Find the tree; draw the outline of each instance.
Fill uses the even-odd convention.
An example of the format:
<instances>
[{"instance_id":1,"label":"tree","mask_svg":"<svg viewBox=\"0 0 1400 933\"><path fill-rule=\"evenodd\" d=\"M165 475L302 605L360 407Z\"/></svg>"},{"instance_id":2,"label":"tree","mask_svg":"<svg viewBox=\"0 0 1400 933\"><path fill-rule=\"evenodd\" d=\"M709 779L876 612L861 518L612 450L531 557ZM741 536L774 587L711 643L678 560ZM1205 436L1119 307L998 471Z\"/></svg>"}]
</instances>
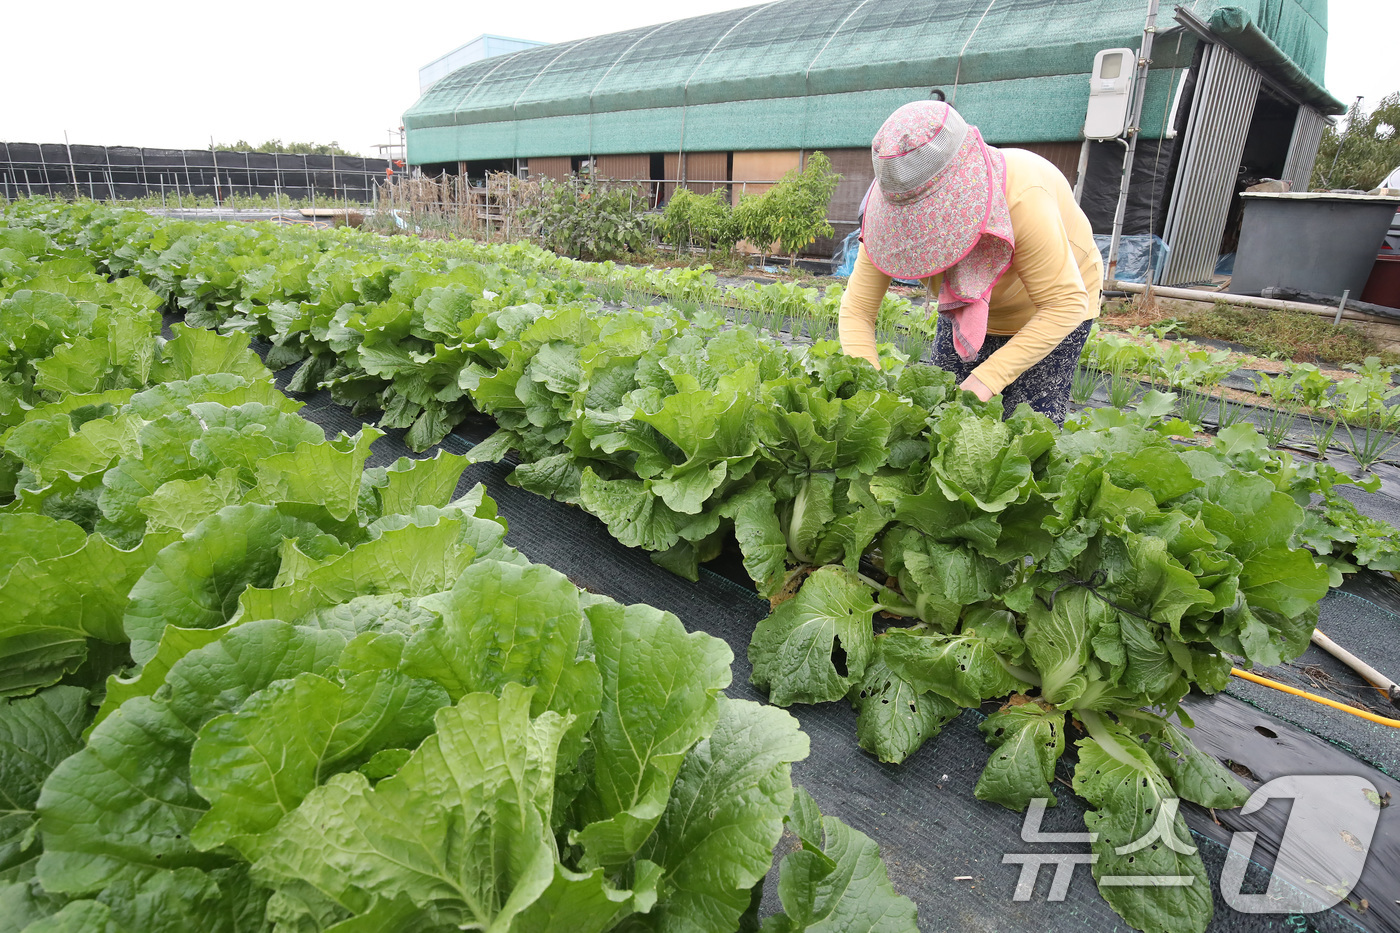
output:
<instances>
[{"instance_id":1,"label":"tree","mask_svg":"<svg viewBox=\"0 0 1400 933\"><path fill-rule=\"evenodd\" d=\"M1363 109L1361 98L1354 102L1342 124L1325 129L1310 185L1314 189L1345 188L1369 190L1375 187L1400 164L1400 92L1388 94L1369 114Z\"/></svg>"},{"instance_id":2,"label":"tree","mask_svg":"<svg viewBox=\"0 0 1400 933\"><path fill-rule=\"evenodd\" d=\"M788 171L779 182L763 194L742 196L734 211L734 219L740 235L763 254L768 252L776 242L794 263L797 252L822 236L831 236L833 229L826 219L828 205L842 176L832 170L830 159L818 150L807 157L805 167Z\"/></svg>"},{"instance_id":3,"label":"tree","mask_svg":"<svg viewBox=\"0 0 1400 933\"><path fill-rule=\"evenodd\" d=\"M810 154L803 169L791 171L765 195L771 201L770 208L776 216L773 232L784 252L794 259L797 253L820 237L833 235L833 228L826 220L828 205L842 176L832 169L829 158L818 150Z\"/></svg>"},{"instance_id":4,"label":"tree","mask_svg":"<svg viewBox=\"0 0 1400 933\"><path fill-rule=\"evenodd\" d=\"M358 154L344 149L334 140L326 144L292 142L284 143L279 139L272 139L255 146L242 138L231 144L217 144L213 147L219 151L238 151L289 154L306 154L348 156L358 156Z\"/></svg>"}]
</instances>

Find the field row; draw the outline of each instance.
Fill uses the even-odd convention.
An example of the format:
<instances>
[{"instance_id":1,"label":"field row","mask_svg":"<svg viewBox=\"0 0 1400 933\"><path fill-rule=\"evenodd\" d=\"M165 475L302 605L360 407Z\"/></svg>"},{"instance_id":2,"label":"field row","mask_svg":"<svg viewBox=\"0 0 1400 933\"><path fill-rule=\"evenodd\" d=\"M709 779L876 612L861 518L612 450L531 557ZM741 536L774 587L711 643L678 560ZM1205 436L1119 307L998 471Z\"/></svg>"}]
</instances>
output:
<instances>
[{"instance_id":1,"label":"field row","mask_svg":"<svg viewBox=\"0 0 1400 933\"><path fill-rule=\"evenodd\" d=\"M366 470L375 428L327 439L276 386L246 336L174 324L172 340L160 339L163 298L131 275L111 281L81 251L35 230L0 224L0 326L4 331L4 494L0 530L0 767L7 810L0 817L0 931L147 933L290 931L603 930L617 928L728 932L756 921L760 890L785 825L804 841L779 867L781 908L765 928L785 930L873 915L880 930L915 931L914 905L892 891L873 840L818 811L789 775L809 743L787 712L725 697L733 655L720 639L687 631L674 615L589 594L502 543L505 529L481 486L456 494L467 459L448 454Z\"/></svg>"},{"instance_id":2,"label":"field row","mask_svg":"<svg viewBox=\"0 0 1400 933\"><path fill-rule=\"evenodd\" d=\"M651 550L658 562L686 577L730 546L775 611L757 626L749 651L754 680L777 705L847 700L860 711L856 740L883 761L902 762L963 709L1005 699L983 728L992 752L976 795L1016 810L1052 794L1057 759L1076 755L1074 790L1093 806L1087 816L1104 873L1196 878L1188 887L1103 886L1103 896L1131 925L1148 930L1203 930L1213 914L1208 883L1179 814L1171 829L1181 842L1124 855L1180 797L1210 807L1238 806L1245 791L1219 761L1198 752L1174 715L1189 689L1222 690L1233 667L1279 665L1307 647L1321 597L1357 566L1396 569L1395 530L1359 516L1335 487L1357 481L1322 463L1298 463L1243 424L1225 429L1207 446L1184 446L1173 439L1195 434L1161 392L1132 410L1090 410L1061 429L1025 407L1004 421L1000 406L959 391L950 376L885 345L878 370L825 339L796 345L727 318L671 280L671 303L617 308L601 300L597 269L527 248L380 240L363 234L171 223L131 214L35 204L12 210L12 224L48 234L121 284L137 279L194 325L267 338L274 368L300 363L291 390L325 389L358 412L382 411L381 426L403 428L414 447L431 447L472 409L492 415L500 430L468 455L476 462L515 452L521 461L511 482L594 513L622 543ZM35 379L20 402L37 405L56 386Z\"/></svg>"}]
</instances>

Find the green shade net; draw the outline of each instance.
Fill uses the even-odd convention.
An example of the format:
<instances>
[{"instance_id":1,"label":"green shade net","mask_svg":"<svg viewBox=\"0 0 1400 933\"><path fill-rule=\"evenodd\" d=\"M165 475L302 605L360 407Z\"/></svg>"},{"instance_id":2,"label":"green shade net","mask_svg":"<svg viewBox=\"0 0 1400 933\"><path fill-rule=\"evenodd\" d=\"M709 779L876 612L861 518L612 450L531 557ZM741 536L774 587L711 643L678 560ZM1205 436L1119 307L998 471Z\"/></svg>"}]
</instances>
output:
<instances>
[{"instance_id":1,"label":"green shade net","mask_svg":"<svg viewBox=\"0 0 1400 933\"><path fill-rule=\"evenodd\" d=\"M1337 114L1345 112L1346 107L1322 86L1321 79L1312 73L1322 70L1323 56L1313 53L1312 46L1306 46L1311 67L1294 59L1243 9L1236 7L1223 7L1213 13L1209 21L1211 31L1222 38L1233 48L1244 55L1262 71L1284 85L1304 100L1326 113ZM1325 28L1307 16L1297 16L1288 21L1291 28L1284 37L1296 41L1299 34L1316 34L1320 28L1325 48Z\"/></svg>"},{"instance_id":2,"label":"green shade net","mask_svg":"<svg viewBox=\"0 0 1400 933\"><path fill-rule=\"evenodd\" d=\"M938 87L992 143L1078 140L1089 93L1088 75L1097 50L1139 45L1146 14L1144 0L784 0L777 2L536 48L472 63L436 82L404 116L413 162L599 153L865 146L887 114ZM1240 10L1300 72L1320 81L1325 54L1325 0L1247 0ZM1153 105L1169 96L1173 70L1189 65L1195 39L1174 35L1171 6L1163 5L1143 128L1146 136L1160 137L1163 107ZM1206 20L1225 4L1196 0L1192 12Z\"/></svg>"}]
</instances>

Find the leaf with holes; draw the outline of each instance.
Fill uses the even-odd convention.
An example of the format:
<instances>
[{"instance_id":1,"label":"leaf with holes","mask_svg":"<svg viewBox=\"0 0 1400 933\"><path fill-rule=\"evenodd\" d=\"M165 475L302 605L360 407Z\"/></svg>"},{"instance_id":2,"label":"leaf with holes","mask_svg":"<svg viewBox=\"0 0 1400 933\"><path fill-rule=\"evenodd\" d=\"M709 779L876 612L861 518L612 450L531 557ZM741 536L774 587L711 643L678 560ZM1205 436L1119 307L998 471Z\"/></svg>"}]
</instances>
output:
<instances>
[{"instance_id":1,"label":"leaf with holes","mask_svg":"<svg viewBox=\"0 0 1400 933\"><path fill-rule=\"evenodd\" d=\"M753 664L752 683L769 690L771 702L784 706L795 702L814 703L841 699L863 678L874 645L871 624L875 606L869 590L855 575L838 566L826 565L807 578L796 596L782 603L755 628L748 655Z\"/></svg>"}]
</instances>

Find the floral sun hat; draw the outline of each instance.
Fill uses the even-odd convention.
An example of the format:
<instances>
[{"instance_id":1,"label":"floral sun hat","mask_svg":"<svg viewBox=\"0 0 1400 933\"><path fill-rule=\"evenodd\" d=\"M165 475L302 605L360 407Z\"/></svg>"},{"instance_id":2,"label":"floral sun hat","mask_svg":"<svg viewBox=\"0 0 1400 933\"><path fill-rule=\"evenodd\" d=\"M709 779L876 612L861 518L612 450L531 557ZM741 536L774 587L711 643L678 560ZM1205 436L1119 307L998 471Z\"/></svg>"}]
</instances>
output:
<instances>
[{"instance_id":1,"label":"floral sun hat","mask_svg":"<svg viewBox=\"0 0 1400 933\"><path fill-rule=\"evenodd\" d=\"M939 297L939 312L947 317L953 328L954 345L963 360L975 359L985 338L990 293L1012 262L1014 240L1005 191L1005 160L1001 153L986 145L976 127L970 127L954 109L940 101L917 101L901 107L887 119L871 143L875 177L863 207L861 239L874 266L894 278L920 279L946 271Z\"/></svg>"}]
</instances>

